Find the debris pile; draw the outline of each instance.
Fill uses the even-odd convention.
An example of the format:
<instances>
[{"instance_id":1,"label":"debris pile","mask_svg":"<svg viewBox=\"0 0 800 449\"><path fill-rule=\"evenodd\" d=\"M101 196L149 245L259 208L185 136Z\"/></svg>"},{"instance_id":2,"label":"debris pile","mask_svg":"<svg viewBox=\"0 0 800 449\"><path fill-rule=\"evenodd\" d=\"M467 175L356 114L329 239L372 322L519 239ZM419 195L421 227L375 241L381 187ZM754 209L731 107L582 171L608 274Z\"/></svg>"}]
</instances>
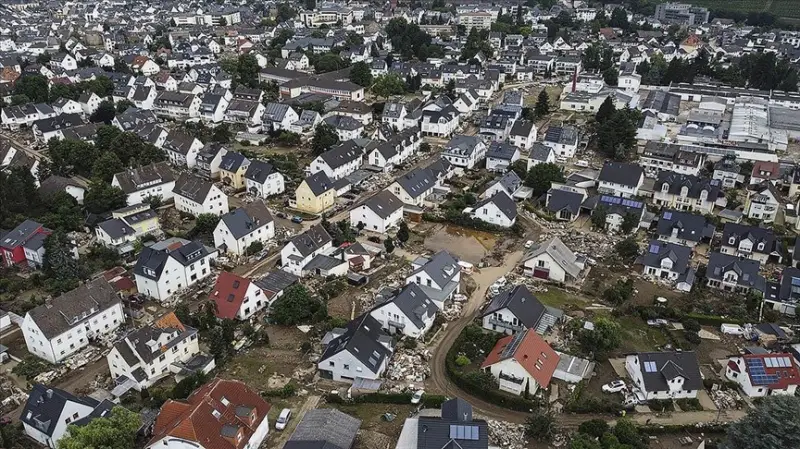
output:
<instances>
[{"instance_id":1,"label":"debris pile","mask_svg":"<svg viewBox=\"0 0 800 449\"><path fill-rule=\"evenodd\" d=\"M442 310L442 314L447 321L454 321L460 318L462 313L463 306L463 302L452 301L444 306L444 309Z\"/></svg>"},{"instance_id":2,"label":"debris pile","mask_svg":"<svg viewBox=\"0 0 800 449\"><path fill-rule=\"evenodd\" d=\"M717 408L722 410L731 409L739 409L742 402L742 399L739 392L733 389L721 390L716 383L711 390L711 397Z\"/></svg>"},{"instance_id":3,"label":"debris pile","mask_svg":"<svg viewBox=\"0 0 800 449\"><path fill-rule=\"evenodd\" d=\"M387 370L387 376L390 380L397 381L402 381L423 382L430 374L429 362L431 355L427 349L414 349L398 348L393 356L390 364Z\"/></svg>"},{"instance_id":4,"label":"debris pile","mask_svg":"<svg viewBox=\"0 0 800 449\"><path fill-rule=\"evenodd\" d=\"M489 445L498 446L505 449L524 449L527 443L524 433L524 425L492 420L488 420Z\"/></svg>"}]
</instances>

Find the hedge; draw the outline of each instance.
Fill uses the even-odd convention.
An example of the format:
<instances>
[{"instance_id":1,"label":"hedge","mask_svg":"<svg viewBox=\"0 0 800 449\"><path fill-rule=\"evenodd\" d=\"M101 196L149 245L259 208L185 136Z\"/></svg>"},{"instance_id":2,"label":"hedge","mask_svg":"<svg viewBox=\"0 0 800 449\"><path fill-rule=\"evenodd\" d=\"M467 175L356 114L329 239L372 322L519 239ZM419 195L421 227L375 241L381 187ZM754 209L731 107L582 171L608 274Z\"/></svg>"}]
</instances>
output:
<instances>
[{"instance_id":1,"label":"hedge","mask_svg":"<svg viewBox=\"0 0 800 449\"><path fill-rule=\"evenodd\" d=\"M687 313L684 318L690 318L696 320L699 324L704 325L715 326L719 326L724 323L744 325L744 321L736 319L729 317L725 317L695 313Z\"/></svg>"},{"instance_id":2,"label":"hedge","mask_svg":"<svg viewBox=\"0 0 800 449\"><path fill-rule=\"evenodd\" d=\"M412 393L368 393L359 395L349 400L345 399L338 395L330 393L325 398L328 403L343 404L348 403L363 404L368 403L397 404L402 405L407 404L411 404ZM421 405L425 408L441 408L442 403L448 399L444 396L440 395L433 395L425 394L422 398Z\"/></svg>"},{"instance_id":3,"label":"hedge","mask_svg":"<svg viewBox=\"0 0 800 449\"><path fill-rule=\"evenodd\" d=\"M694 432L701 431L704 433L722 433L726 432L729 423L715 423L701 424L692 424L648 425L637 426L640 432L648 435L671 434L687 432Z\"/></svg>"}]
</instances>

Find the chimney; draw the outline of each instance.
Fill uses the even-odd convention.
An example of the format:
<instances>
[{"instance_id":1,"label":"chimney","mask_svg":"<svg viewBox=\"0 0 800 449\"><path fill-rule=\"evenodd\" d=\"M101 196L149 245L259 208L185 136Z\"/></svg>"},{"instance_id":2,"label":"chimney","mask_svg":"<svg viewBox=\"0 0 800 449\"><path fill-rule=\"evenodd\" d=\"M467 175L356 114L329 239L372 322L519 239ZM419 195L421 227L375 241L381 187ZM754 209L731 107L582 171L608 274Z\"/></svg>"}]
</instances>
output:
<instances>
[{"instance_id":1,"label":"chimney","mask_svg":"<svg viewBox=\"0 0 800 449\"><path fill-rule=\"evenodd\" d=\"M47 389L46 392L47 399L52 399L53 394L53 390L51 389Z\"/></svg>"},{"instance_id":2,"label":"chimney","mask_svg":"<svg viewBox=\"0 0 800 449\"><path fill-rule=\"evenodd\" d=\"M45 299L45 305L47 309L51 309L52 307L52 298L49 298L49 297Z\"/></svg>"}]
</instances>

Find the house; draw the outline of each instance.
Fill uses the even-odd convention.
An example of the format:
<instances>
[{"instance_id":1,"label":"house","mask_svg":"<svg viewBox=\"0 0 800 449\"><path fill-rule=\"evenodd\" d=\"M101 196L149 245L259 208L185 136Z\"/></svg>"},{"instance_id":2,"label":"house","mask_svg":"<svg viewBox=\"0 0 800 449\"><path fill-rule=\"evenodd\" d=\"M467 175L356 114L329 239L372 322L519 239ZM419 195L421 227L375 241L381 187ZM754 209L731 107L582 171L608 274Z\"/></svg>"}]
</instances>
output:
<instances>
[{"instance_id":1,"label":"house","mask_svg":"<svg viewBox=\"0 0 800 449\"><path fill-rule=\"evenodd\" d=\"M197 163L197 157L199 153L204 147L203 143L198 139L179 129L174 129L168 133L163 144L163 148L171 163L180 168L187 168L191 169L195 167Z\"/></svg>"},{"instance_id":2,"label":"house","mask_svg":"<svg viewBox=\"0 0 800 449\"><path fill-rule=\"evenodd\" d=\"M345 329L335 329L331 332L334 336L327 344L317 364L321 378L342 382L352 382L358 378L372 380L379 379L384 372L393 353L393 342L392 337L382 331L380 323L369 314L365 313L348 323Z\"/></svg>"},{"instance_id":3,"label":"house","mask_svg":"<svg viewBox=\"0 0 800 449\"><path fill-rule=\"evenodd\" d=\"M281 259L282 269L297 276L302 276L303 268L316 256L332 248L332 238L322 225L314 225L302 234L295 235L281 250Z\"/></svg>"},{"instance_id":4,"label":"house","mask_svg":"<svg viewBox=\"0 0 800 449\"><path fill-rule=\"evenodd\" d=\"M556 220L574 222L579 217L582 204L586 199L586 192L552 187L547 191L545 199L545 206L549 212L553 215Z\"/></svg>"},{"instance_id":5,"label":"house","mask_svg":"<svg viewBox=\"0 0 800 449\"><path fill-rule=\"evenodd\" d=\"M334 128L340 141L345 141L359 138L364 135L364 123L349 116L341 115L332 115L322 120L325 124Z\"/></svg>"},{"instance_id":6,"label":"house","mask_svg":"<svg viewBox=\"0 0 800 449\"><path fill-rule=\"evenodd\" d=\"M674 243L662 242L658 240L651 240L646 252L637 258L636 265L642 265L642 272L647 277L673 283L678 290L686 292L691 290L696 274L694 269L691 265L692 248Z\"/></svg>"},{"instance_id":7,"label":"house","mask_svg":"<svg viewBox=\"0 0 800 449\"><path fill-rule=\"evenodd\" d=\"M283 449L308 449L312 448L349 449L353 447L361 424L360 420L335 409L312 409L305 413L288 440L283 446Z\"/></svg>"},{"instance_id":8,"label":"house","mask_svg":"<svg viewBox=\"0 0 800 449\"><path fill-rule=\"evenodd\" d=\"M531 121L521 120L516 120L510 130L508 138L511 144L523 150L528 150L533 146L537 139L537 129L535 123Z\"/></svg>"},{"instance_id":9,"label":"house","mask_svg":"<svg viewBox=\"0 0 800 449\"><path fill-rule=\"evenodd\" d=\"M583 258L579 257L568 248L557 236L531 247L524 256L522 261L525 275L532 277L557 282L574 282L580 280L582 272L585 267Z\"/></svg>"},{"instance_id":10,"label":"house","mask_svg":"<svg viewBox=\"0 0 800 449\"><path fill-rule=\"evenodd\" d=\"M221 157L219 169L221 181L226 185L230 186L236 190L240 190L246 188L245 175L250 164L250 160L240 153L229 151Z\"/></svg>"},{"instance_id":11,"label":"house","mask_svg":"<svg viewBox=\"0 0 800 449\"><path fill-rule=\"evenodd\" d=\"M295 194L295 207L301 211L312 214L320 214L334 206L337 193L335 186L328 176L325 171L319 171L305 178L297 188Z\"/></svg>"},{"instance_id":12,"label":"house","mask_svg":"<svg viewBox=\"0 0 800 449\"><path fill-rule=\"evenodd\" d=\"M683 174L670 171L660 171L655 182L653 198L655 205L680 210L696 211L703 214L711 214L718 203L723 207L728 203L722 190L722 186L719 180L703 178L696 176Z\"/></svg>"},{"instance_id":13,"label":"house","mask_svg":"<svg viewBox=\"0 0 800 449\"><path fill-rule=\"evenodd\" d=\"M273 131L286 130L299 119L300 115L289 105L285 103L268 102L264 109L261 122L265 131Z\"/></svg>"},{"instance_id":14,"label":"house","mask_svg":"<svg viewBox=\"0 0 800 449\"><path fill-rule=\"evenodd\" d=\"M260 200L256 200L221 216L220 220L213 232L214 246L224 253L240 256L250 254L250 249L254 243L258 242L262 248L267 242L275 236L275 224L272 216L264 202Z\"/></svg>"},{"instance_id":15,"label":"house","mask_svg":"<svg viewBox=\"0 0 800 449\"><path fill-rule=\"evenodd\" d=\"M457 135L452 138L441 151L442 158L448 161L455 166L470 169L474 168L478 162L486 156L487 149L486 145L481 138L477 136Z\"/></svg>"},{"instance_id":16,"label":"house","mask_svg":"<svg viewBox=\"0 0 800 449\"><path fill-rule=\"evenodd\" d=\"M201 177L210 180L219 180L220 175L220 171L219 167L221 163L222 158L228 151L224 145L216 143L205 144L202 149L198 151L193 171Z\"/></svg>"},{"instance_id":17,"label":"house","mask_svg":"<svg viewBox=\"0 0 800 449\"><path fill-rule=\"evenodd\" d=\"M625 360L625 368L633 384L632 386L640 391L646 400L668 400L688 398L696 398L699 390L703 389L703 379L695 352L691 351L681 352L653 352L629 354Z\"/></svg>"},{"instance_id":18,"label":"house","mask_svg":"<svg viewBox=\"0 0 800 449\"><path fill-rule=\"evenodd\" d=\"M699 243L704 242L709 242L713 237L715 229L714 224L709 222L704 216L687 212L683 212L671 210L663 210L657 223L656 232L659 240L671 243L675 243L693 248Z\"/></svg>"},{"instance_id":19,"label":"house","mask_svg":"<svg viewBox=\"0 0 800 449\"><path fill-rule=\"evenodd\" d=\"M471 405L462 399L454 398L443 402L441 409L441 416L422 414L417 417L410 417L406 419L397 444L397 448L408 449L440 449L444 448L481 449L489 449L487 421L480 419L473 419L473 413Z\"/></svg>"},{"instance_id":20,"label":"house","mask_svg":"<svg viewBox=\"0 0 800 449\"><path fill-rule=\"evenodd\" d=\"M640 227L649 227L649 222L643 222L647 209L644 202L619 196L605 195L600 195L589 198L581 206L592 210L592 215L602 212L605 216L605 229L610 232L620 232L625 233L625 226L626 220L634 220L626 222L631 226L630 232L635 232Z\"/></svg>"},{"instance_id":21,"label":"house","mask_svg":"<svg viewBox=\"0 0 800 449\"><path fill-rule=\"evenodd\" d=\"M200 97L193 94L174 91L165 91L160 92L153 103L153 112L160 117L176 120L184 120L190 118L195 118L199 116L200 112L201 101Z\"/></svg>"},{"instance_id":22,"label":"house","mask_svg":"<svg viewBox=\"0 0 800 449\"><path fill-rule=\"evenodd\" d=\"M44 250L43 245L45 238L53 232L46 228L41 224L32 220L26 220L10 231L0 236L0 251L2 255L3 266L7 267L18 266L22 264L26 264L33 267L42 265L42 261L38 254L39 250Z\"/></svg>"},{"instance_id":23,"label":"house","mask_svg":"<svg viewBox=\"0 0 800 449\"><path fill-rule=\"evenodd\" d=\"M429 298L435 302L439 309L443 309L444 303L460 293L460 279L461 270L457 260L448 251L441 251L430 257L419 257L412 262L412 271L406 278L406 284L414 283L418 285Z\"/></svg>"},{"instance_id":24,"label":"house","mask_svg":"<svg viewBox=\"0 0 800 449\"><path fill-rule=\"evenodd\" d=\"M579 135L577 128L569 126L550 126L544 136L543 144L553 149L557 156L561 158L570 158L574 157L578 147Z\"/></svg>"},{"instance_id":25,"label":"house","mask_svg":"<svg viewBox=\"0 0 800 449\"><path fill-rule=\"evenodd\" d=\"M173 174L166 162L158 162L141 167L129 169L123 172L115 174L112 180L112 186L120 188L127 196L127 204L130 206L142 203L149 197L160 197L162 201L170 201L173 197L173 190L175 186L175 179Z\"/></svg>"},{"instance_id":26,"label":"house","mask_svg":"<svg viewBox=\"0 0 800 449\"><path fill-rule=\"evenodd\" d=\"M59 363L89 345L89 341L114 332L125 320L122 303L112 287L104 278L100 277L84 284L28 311L25 316L21 327L23 332L28 352L51 363Z\"/></svg>"},{"instance_id":27,"label":"house","mask_svg":"<svg viewBox=\"0 0 800 449\"><path fill-rule=\"evenodd\" d=\"M726 223L723 228L723 233L720 245L720 253L751 259L765 265L772 256L779 264L782 260L782 244L781 240L777 238L771 229L733 223Z\"/></svg>"},{"instance_id":28,"label":"house","mask_svg":"<svg viewBox=\"0 0 800 449\"><path fill-rule=\"evenodd\" d=\"M149 449L180 449L188 446L198 449L228 449L259 448L269 433L269 423L267 417L271 407L258 393L240 381L215 378L192 393L185 401L167 400L162 407L154 425L152 437L145 447Z\"/></svg>"},{"instance_id":29,"label":"house","mask_svg":"<svg viewBox=\"0 0 800 449\"><path fill-rule=\"evenodd\" d=\"M770 223L774 222L782 207L782 198L772 183L768 182L755 186L755 190L748 190L748 195L744 206L744 210L747 217L754 219L759 220L763 223Z\"/></svg>"},{"instance_id":30,"label":"house","mask_svg":"<svg viewBox=\"0 0 800 449\"><path fill-rule=\"evenodd\" d=\"M400 199L405 205L418 208L422 208L425 200L439 184L439 180L434 171L427 167L422 167L413 169L409 172L397 178L387 189Z\"/></svg>"},{"instance_id":31,"label":"house","mask_svg":"<svg viewBox=\"0 0 800 449\"><path fill-rule=\"evenodd\" d=\"M311 174L324 171L331 180L335 181L351 174L361 166L363 157L363 153L362 148L352 141L346 141L324 152L318 156L311 162L309 170Z\"/></svg>"},{"instance_id":32,"label":"house","mask_svg":"<svg viewBox=\"0 0 800 449\"><path fill-rule=\"evenodd\" d=\"M542 304L530 291L525 285L518 285L510 289L502 291L495 295L483 311L481 315L481 322L484 329L511 335L521 333L528 329L532 329L541 334L546 332L564 316L562 311Z\"/></svg>"},{"instance_id":33,"label":"house","mask_svg":"<svg viewBox=\"0 0 800 449\"><path fill-rule=\"evenodd\" d=\"M122 254L131 253L134 249L134 243L141 237L159 232L160 228L158 215L147 202L135 205L126 207L112 212L112 218L98 224L95 233L98 243L104 246L115 250Z\"/></svg>"},{"instance_id":34,"label":"house","mask_svg":"<svg viewBox=\"0 0 800 449\"><path fill-rule=\"evenodd\" d=\"M405 127L405 118L408 114L406 107L402 103L390 102L386 102L381 117L381 122L393 126L402 131Z\"/></svg>"},{"instance_id":35,"label":"house","mask_svg":"<svg viewBox=\"0 0 800 449\"><path fill-rule=\"evenodd\" d=\"M516 146L511 144L493 141L490 145L486 153L486 169L492 171L504 171L510 167L513 163L521 158L521 154L520 149Z\"/></svg>"},{"instance_id":36,"label":"house","mask_svg":"<svg viewBox=\"0 0 800 449\"><path fill-rule=\"evenodd\" d=\"M94 113L99 107L103 100L96 94L92 92L85 92L79 96L78 101L81 106L84 115L88 116Z\"/></svg>"},{"instance_id":37,"label":"house","mask_svg":"<svg viewBox=\"0 0 800 449\"><path fill-rule=\"evenodd\" d=\"M530 148L527 159L527 169L528 171L535 166L542 163L556 163L556 158L555 153L551 147L547 146L542 143L536 142L531 145Z\"/></svg>"},{"instance_id":38,"label":"house","mask_svg":"<svg viewBox=\"0 0 800 449\"><path fill-rule=\"evenodd\" d=\"M178 211L190 214L196 217L203 214L223 215L229 211L228 198L216 185L209 181L187 173L183 173L175 183L172 192L175 202L175 207Z\"/></svg>"},{"instance_id":39,"label":"house","mask_svg":"<svg viewBox=\"0 0 800 449\"><path fill-rule=\"evenodd\" d=\"M116 342L106 357L112 379L119 385L132 380L134 389L138 391L149 388L161 379L180 372L180 365L200 355L198 330L181 323L173 311L157 319L154 323L135 330ZM213 358L211 363L205 365L208 371L213 368Z\"/></svg>"},{"instance_id":40,"label":"house","mask_svg":"<svg viewBox=\"0 0 800 449\"><path fill-rule=\"evenodd\" d=\"M402 201L389 191L383 190L368 199L360 205L350 210L350 223L358 225L363 224L363 229L369 231L382 234L386 234L390 228L398 227L403 218L403 205Z\"/></svg>"},{"instance_id":41,"label":"house","mask_svg":"<svg viewBox=\"0 0 800 449\"><path fill-rule=\"evenodd\" d=\"M455 132L459 122L459 112L454 106L448 106L439 110L424 109L421 113L420 127L424 136L430 136L444 138L451 136Z\"/></svg>"},{"instance_id":42,"label":"house","mask_svg":"<svg viewBox=\"0 0 800 449\"><path fill-rule=\"evenodd\" d=\"M715 163L712 178L721 181L723 188L735 188L736 186L744 183L745 177L741 172L741 167L736 161L734 157L724 157Z\"/></svg>"},{"instance_id":43,"label":"house","mask_svg":"<svg viewBox=\"0 0 800 449\"><path fill-rule=\"evenodd\" d=\"M634 163L612 162L606 162L600 172L599 178L598 193L603 194L607 194L629 198L637 195L644 182L644 175L642 167Z\"/></svg>"},{"instance_id":44,"label":"house","mask_svg":"<svg viewBox=\"0 0 800 449\"><path fill-rule=\"evenodd\" d=\"M525 189L522 180L513 170L509 170L501 176L492 181L489 186L480 196L483 199L489 198L501 192L512 198L519 197Z\"/></svg>"},{"instance_id":45,"label":"house","mask_svg":"<svg viewBox=\"0 0 800 449\"><path fill-rule=\"evenodd\" d=\"M58 447L59 440L66 435L68 425L82 425L87 424L95 417L105 417L109 415L114 404L107 400L101 402L90 397L76 396L66 391L37 383L33 385L19 419L22 422L25 434L43 446L54 449Z\"/></svg>"},{"instance_id":46,"label":"house","mask_svg":"<svg viewBox=\"0 0 800 449\"><path fill-rule=\"evenodd\" d=\"M265 198L283 193L285 189L285 177L275 169L273 165L268 162L257 160L252 160L244 175L245 184L245 188L248 193L256 197Z\"/></svg>"},{"instance_id":47,"label":"house","mask_svg":"<svg viewBox=\"0 0 800 449\"><path fill-rule=\"evenodd\" d=\"M164 301L180 291L193 285L211 275L212 271L210 267L211 262L217 257L217 251L208 248L198 241L190 241L176 238L172 238L157 243L149 247L143 248L134 267L134 274L138 292L157 300Z\"/></svg>"},{"instance_id":48,"label":"house","mask_svg":"<svg viewBox=\"0 0 800 449\"><path fill-rule=\"evenodd\" d=\"M384 142L371 142L365 148L365 163L382 168L384 172L388 172L396 166L401 164L416 153L421 143L421 139L419 128L415 127L409 127L391 136Z\"/></svg>"},{"instance_id":49,"label":"house","mask_svg":"<svg viewBox=\"0 0 800 449\"><path fill-rule=\"evenodd\" d=\"M74 198L78 204L83 204L83 201L86 189L85 187L72 179L56 175L52 175L40 183L38 191L42 195L48 196L55 195L59 192L65 192Z\"/></svg>"},{"instance_id":50,"label":"house","mask_svg":"<svg viewBox=\"0 0 800 449\"><path fill-rule=\"evenodd\" d=\"M504 192L499 192L491 196L480 201L472 207L470 213L472 218L482 221L489 224L503 228L510 228L515 224L517 216L517 207L513 199Z\"/></svg>"},{"instance_id":51,"label":"house","mask_svg":"<svg viewBox=\"0 0 800 449\"><path fill-rule=\"evenodd\" d=\"M220 319L226 319L247 320L257 313L268 308L271 302L264 291L254 282L248 279L223 270L218 277L208 299L216 304L215 316Z\"/></svg>"},{"instance_id":52,"label":"house","mask_svg":"<svg viewBox=\"0 0 800 449\"><path fill-rule=\"evenodd\" d=\"M529 328L512 335L501 338L487 355L484 361L481 365L481 369L492 374L498 382L498 389L520 396L534 394L541 388L547 389L560 359L559 355L533 330Z\"/></svg>"},{"instance_id":53,"label":"house","mask_svg":"<svg viewBox=\"0 0 800 449\"><path fill-rule=\"evenodd\" d=\"M800 371L794 356L789 353L764 353L762 354L746 354L729 358L726 365L725 376L728 380L737 383L745 395L749 397L762 397L770 395L781 395L794 396L800 381Z\"/></svg>"},{"instance_id":54,"label":"house","mask_svg":"<svg viewBox=\"0 0 800 449\"><path fill-rule=\"evenodd\" d=\"M776 162L768 161L756 161L753 165L749 184L752 185L762 184L766 181L774 185L781 179L780 165Z\"/></svg>"},{"instance_id":55,"label":"house","mask_svg":"<svg viewBox=\"0 0 800 449\"><path fill-rule=\"evenodd\" d=\"M393 291L391 290L381 291L376 298L376 304L369 313L372 317L380 323L382 329L392 335L401 334L413 338L422 337L433 325L434 319L439 309L434 302L430 300L420 287L412 283Z\"/></svg>"},{"instance_id":56,"label":"house","mask_svg":"<svg viewBox=\"0 0 800 449\"><path fill-rule=\"evenodd\" d=\"M707 286L721 290L737 292L746 294L753 290L763 293L766 291L766 282L764 277L760 275L760 262L748 259L740 259L739 257L715 252L711 252L706 270Z\"/></svg>"}]
</instances>

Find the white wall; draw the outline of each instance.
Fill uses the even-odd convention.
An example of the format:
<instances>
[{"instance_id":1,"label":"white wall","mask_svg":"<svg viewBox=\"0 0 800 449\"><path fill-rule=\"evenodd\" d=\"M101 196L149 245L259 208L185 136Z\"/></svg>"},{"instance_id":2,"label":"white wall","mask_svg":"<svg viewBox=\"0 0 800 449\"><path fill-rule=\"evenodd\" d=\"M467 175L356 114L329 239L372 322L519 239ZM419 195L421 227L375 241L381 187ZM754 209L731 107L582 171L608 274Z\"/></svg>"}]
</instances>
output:
<instances>
[{"instance_id":1,"label":"white wall","mask_svg":"<svg viewBox=\"0 0 800 449\"><path fill-rule=\"evenodd\" d=\"M566 272L548 253L544 253L536 257L526 261L524 264L526 274L532 277L534 268L549 269L549 279L558 282L564 282L567 276Z\"/></svg>"}]
</instances>

